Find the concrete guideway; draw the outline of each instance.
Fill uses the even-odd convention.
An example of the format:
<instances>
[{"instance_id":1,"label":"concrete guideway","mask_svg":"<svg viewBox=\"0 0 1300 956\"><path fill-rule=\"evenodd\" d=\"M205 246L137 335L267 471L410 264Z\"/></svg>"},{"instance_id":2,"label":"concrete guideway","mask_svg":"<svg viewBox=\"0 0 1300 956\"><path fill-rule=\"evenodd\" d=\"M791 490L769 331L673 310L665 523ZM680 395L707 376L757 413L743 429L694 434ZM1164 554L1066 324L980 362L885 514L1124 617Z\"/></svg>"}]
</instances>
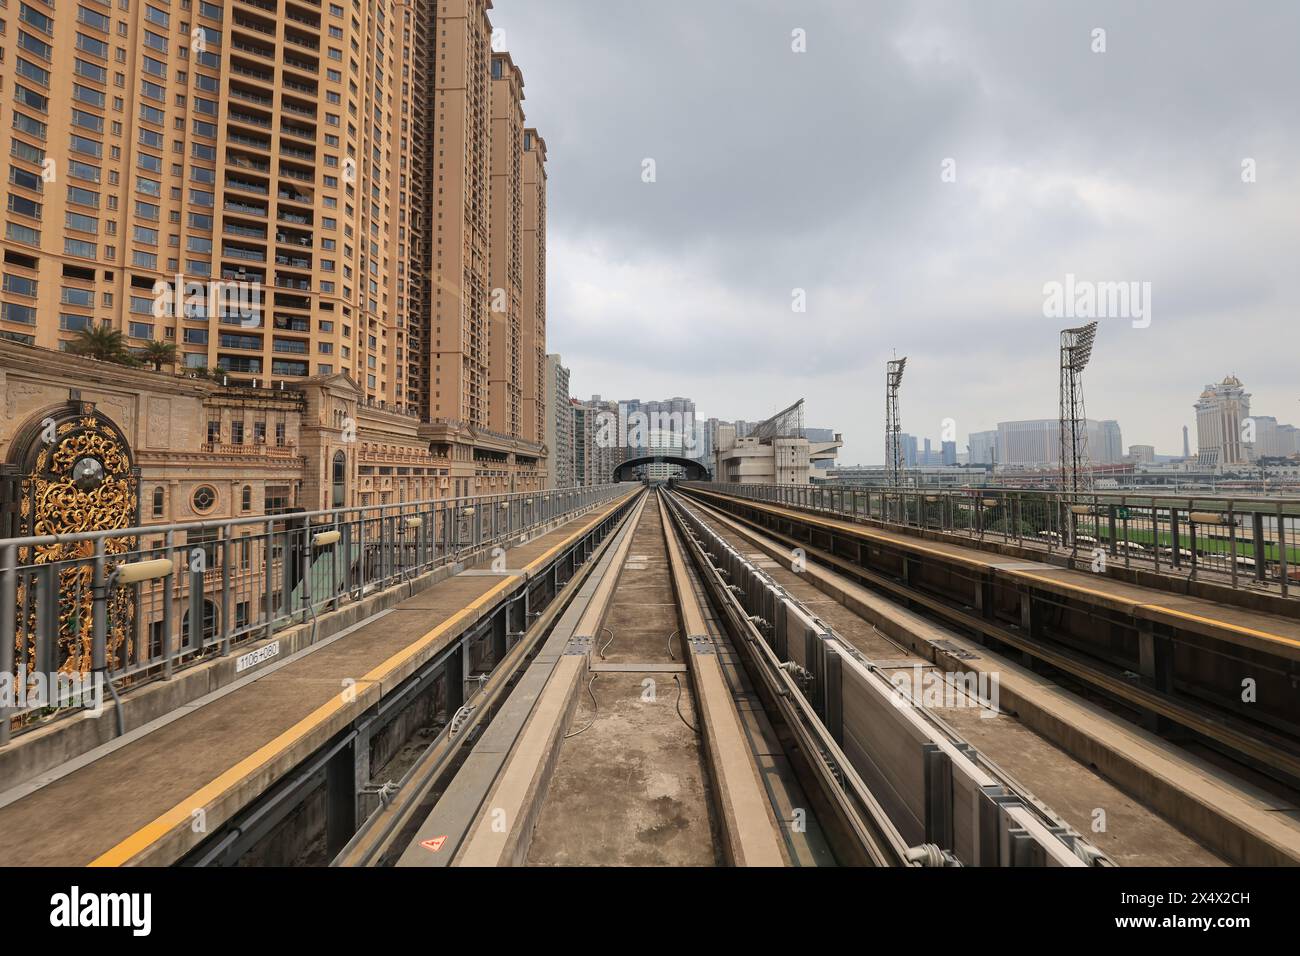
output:
<instances>
[{"instance_id":1,"label":"concrete guideway","mask_svg":"<svg viewBox=\"0 0 1300 956\"><path fill-rule=\"evenodd\" d=\"M693 505L733 546L761 561L776 582L796 595L885 672L916 668L929 672L997 675L1000 686L1000 713L993 720L978 707L942 705L934 712L1057 811L1122 865L1213 865L1218 862L1260 865L1300 864L1300 826L1295 822L1296 801L1267 791L1079 697L1017 663L865 587L824 563L826 556L809 548L796 574L792 542L759 529L701 500ZM1092 825L1098 808L1105 812L1105 830L1097 833Z\"/></svg>"},{"instance_id":2,"label":"concrete guideway","mask_svg":"<svg viewBox=\"0 0 1300 956\"><path fill-rule=\"evenodd\" d=\"M1300 623L1292 619L1180 595L1161 593L1097 575L1023 561L1010 561L996 554L883 530L857 522L688 487L684 493L765 530L789 547L826 554L826 562L848 575L869 580L909 606L938 615L950 624L988 637L1064 671L1138 711L1151 728L1180 727L1294 786L1300 779L1300 721L1293 681L1299 678Z\"/></svg>"},{"instance_id":3,"label":"concrete guideway","mask_svg":"<svg viewBox=\"0 0 1300 956\"><path fill-rule=\"evenodd\" d=\"M445 652L489 613L525 590L572 547L628 503L629 494L505 552L507 570L489 574L463 573L443 579L397 605L390 613L260 679L246 685L73 772L0 809L0 861L6 865L171 864L376 705L418 669Z\"/></svg>"},{"instance_id":4,"label":"concrete guideway","mask_svg":"<svg viewBox=\"0 0 1300 956\"><path fill-rule=\"evenodd\" d=\"M725 673L721 639L686 568L657 494L648 494L520 682L516 692L437 805L398 864L404 866L472 865L716 865L776 866L829 859L817 832L794 834L783 823L792 806L807 806L783 760L772 760L775 738L752 732L754 720L740 716L738 691Z\"/></svg>"}]
</instances>

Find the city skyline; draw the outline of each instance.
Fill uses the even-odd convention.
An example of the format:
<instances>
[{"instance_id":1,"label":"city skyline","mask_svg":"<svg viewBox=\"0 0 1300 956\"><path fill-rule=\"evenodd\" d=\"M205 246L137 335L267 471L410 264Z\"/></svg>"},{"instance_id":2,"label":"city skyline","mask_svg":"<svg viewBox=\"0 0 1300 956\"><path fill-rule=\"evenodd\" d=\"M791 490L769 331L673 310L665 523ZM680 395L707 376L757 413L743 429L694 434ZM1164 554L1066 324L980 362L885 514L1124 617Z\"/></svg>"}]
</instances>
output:
<instances>
[{"instance_id":1,"label":"city skyline","mask_svg":"<svg viewBox=\"0 0 1300 956\"><path fill-rule=\"evenodd\" d=\"M1121 420L1128 440L1176 454L1203 385L1232 373L1249 383L1257 405L1286 420L1297 399L1291 357L1300 341L1284 291L1291 266L1283 250L1300 244L1294 210L1300 191L1297 104L1282 91L1300 86L1300 66L1284 52L1300 12L1279 4L1254 5L1249 19L1226 18L1212 5L1092 5L1079 11L1020 4L938 6L746 3L709 4L683 20L671 8L500 0L494 6L510 46L552 94L535 109L559 165L552 180L552 342L592 393L677 394L689 386L699 407L743 414L771 405L764 395L806 395L811 418L833 421L845 436L844 461L881 461L884 364L894 351L912 357L900 398L904 431L937 435L943 418L956 418L959 435L1056 413L1056 334L1072 321L1044 317L1044 285L1067 277L1152 283L1150 325L1102 317L1092 363L1084 374L1089 418ZM700 88L729 104L723 113L695 108ZM1091 30L1107 28L1107 51L1091 52ZM793 288L806 290L808 313L791 313ZM656 159L657 182L640 180L644 158ZM806 54L790 50L794 29L806 30ZM940 180L947 158L956 160L956 183ZM1245 158L1255 160L1256 182L1242 183ZM588 70L568 69L578 56L589 58ZM602 325L617 314L617 336Z\"/></svg>"}]
</instances>

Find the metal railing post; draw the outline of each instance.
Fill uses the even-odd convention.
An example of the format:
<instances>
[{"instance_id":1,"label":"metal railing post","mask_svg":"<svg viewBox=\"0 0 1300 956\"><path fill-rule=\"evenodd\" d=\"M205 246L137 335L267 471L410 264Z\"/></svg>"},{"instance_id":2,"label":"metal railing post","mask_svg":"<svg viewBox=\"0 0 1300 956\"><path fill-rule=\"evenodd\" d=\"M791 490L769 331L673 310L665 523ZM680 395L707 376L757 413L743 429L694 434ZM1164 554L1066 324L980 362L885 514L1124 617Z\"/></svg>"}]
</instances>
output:
<instances>
[{"instance_id":1,"label":"metal railing post","mask_svg":"<svg viewBox=\"0 0 1300 956\"><path fill-rule=\"evenodd\" d=\"M160 639L159 654L163 661L164 679L172 677L173 663L171 652L173 635L175 628L175 614L173 589L175 576L175 531L168 531L165 536L164 545L168 560L172 562L172 571L161 579L163 610L162 632Z\"/></svg>"},{"instance_id":2,"label":"metal railing post","mask_svg":"<svg viewBox=\"0 0 1300 956\"><path fill-rule=\"evenodd\" d=\"M231 606L230 567L232 552L233 527L229 523L223 527L222 536L221 587L222 591L220 617L220 626L221 656L229 655L231 641L231 628L230 624Z\"/></svg>"},{"instance_id":3,"label":"metal railing post","mask_svg":"<svg viewBox=\"0 0 1300 956\"><path fill-rule=\"evenodd\" d=\"M0 674L6 675L7 680L14 680L14 662L17 616L16 612L17 598L17 546L6 543L0 550ZM10 738L10 708L5 700L0 699L0 746L7 744Z\"/></svg>"}]
</instances>

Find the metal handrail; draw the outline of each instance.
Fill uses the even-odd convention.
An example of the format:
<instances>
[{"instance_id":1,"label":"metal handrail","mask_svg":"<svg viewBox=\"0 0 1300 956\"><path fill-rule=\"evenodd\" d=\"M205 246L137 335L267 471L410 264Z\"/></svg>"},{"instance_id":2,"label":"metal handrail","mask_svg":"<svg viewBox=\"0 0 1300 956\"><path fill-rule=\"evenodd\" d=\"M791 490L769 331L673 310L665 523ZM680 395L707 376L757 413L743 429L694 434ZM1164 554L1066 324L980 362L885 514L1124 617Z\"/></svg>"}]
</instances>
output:
<instances>
[{"instance_id":1,"label":"metal handrail","mask_svg":"<svg viewBox=\"0 0 1300 956\"><path fill-rule=\"evenodd\" d=\"M1077 562L1099 572L1111 565L1143 567L1193 580L1208 572L1215 583L1274 591L1287 599L1300 593L1300 498L1284 497L1152 494L1103 491L1080 493L985 486L954 488L863 486L830 482L796 486L687 482L749 499L767 501L899 527L1064 554L1069 565Z\"/></svg>"},{"instance_id":2,"label":"metal handrail","mask_svg":"<svg viewBox=\"0 0 1300 956\"><path fill-rule=\"evenodd\" d=\"M317 615L415 577L612 499L627 486L605 485L582 488L467 496L141 526L63 535L37 535L0 539L0 674L102 673L108 681L165 679L214 653L227 654L239 643L273 635L283 627L316 621ZM12 714L45 709L47 705L16 706L0 700L0 746L8 739ZM153 575L137 575L146 566L154 569Z\"/></svg>"}]
</instances>

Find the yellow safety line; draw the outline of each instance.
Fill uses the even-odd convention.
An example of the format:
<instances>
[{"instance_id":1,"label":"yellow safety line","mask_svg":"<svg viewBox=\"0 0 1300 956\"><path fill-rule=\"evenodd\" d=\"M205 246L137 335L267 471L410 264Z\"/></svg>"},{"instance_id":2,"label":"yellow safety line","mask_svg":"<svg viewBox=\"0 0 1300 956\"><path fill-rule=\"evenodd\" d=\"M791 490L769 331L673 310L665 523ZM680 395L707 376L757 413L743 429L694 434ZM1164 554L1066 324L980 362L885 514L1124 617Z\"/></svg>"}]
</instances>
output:
<instances>
[{"instance_id":1,"label":"yellow safety line","mask_svg":"<svg viewBox=\"0 0 1300 956\"><path fill-rule=\"evenodd\" d=\"M776 507L763 502L706 492L700 492L709 496L762 505L772 512L783 514L824 526L850 532L864 538L888 542L915 551L947 558L1017 578L1033 580L1067 590L1090 595L1135 611L1143 609L1177 617L1271 642L1300 647L1300 641L1280 635L1197 615L1156 604L1140 603L1122 597L1069 582L1048 578L1020 569L998 569L986 563L878 534L874 534L869 530L853 524L822 519L809 514Z\"/></svg>"},{"instance_id":2,"label":"yellow safety line","mask_svg":"<svg viewBox=\"0 0 1300 956\"><path fill-rule=\"evenodd\" d=\"M1247 635L1293 646L1300 647L1300 641L1283 636L1261 631L1251 628L1197 615L1158 605L1142 604L1137 607L1158 611L1174 616Z\"/></svg>"},{"instance_id":3,"label":"yellow safety line","mask_svg":"<svg viewBox=\"0 0 1300 956\"><path fill-rule=\"evenodd\" d=\"M495 597L512 583L513 578L507 578L362 677L356 684L346 689L179 803L114 846L91 862L90 867L122 866L182 823L190 821L194 810L205 807L239 781L265 765L313 731L347 704L356 700L362 690L380 681L471 613ZM526 567L532 568L586 533L600 518L592 520Z\"/></svg>"}]
</instances>

